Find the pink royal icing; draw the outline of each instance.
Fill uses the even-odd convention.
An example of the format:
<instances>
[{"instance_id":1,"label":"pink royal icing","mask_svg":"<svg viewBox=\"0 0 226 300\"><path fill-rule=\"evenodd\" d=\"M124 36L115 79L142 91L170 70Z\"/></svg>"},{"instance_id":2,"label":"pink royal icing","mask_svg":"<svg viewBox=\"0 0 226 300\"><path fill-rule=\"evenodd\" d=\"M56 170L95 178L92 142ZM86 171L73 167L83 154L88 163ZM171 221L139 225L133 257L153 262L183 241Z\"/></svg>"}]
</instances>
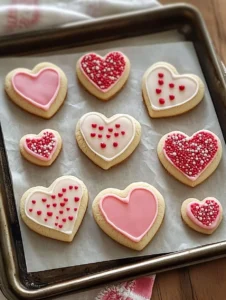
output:
<instances>
[{"instance_id":1,"label":"pink royal icing","mask_svg":"<svg viewBox=\"0 0 226 300\"><path fill-rule=\"evenodd\" d=\"M146 87L147 91L153 110L163 110L178 106L183 104L193 99L197 94L199 89L199 85L198 81L194 78L188 75L179 75L173 74L171 70L166 66L158 66L150 70L150 71L146 77Z\"/></svg>"},{"instance_id":2,"label":"pink royal icing","mask_svg":"<svg viewBox=\"0 0 226 300\"><path fill-rule=\"evenodd\" d=\"M52 68L45 68L40 70L37 74L32 74L24 72L17 72L12 78L12 84L15 91L22 97L26 100L33 105L46 111L47 111L55 100L59 91L60 85L60 74L56 69Z\"/></svg>"},{"instance_id":3,"label":"pink royal icing","mask_svg":"<svg viewBox=\"0 0 226 300\"><path fill-rule=\"evenodd\" d=\"M210 229L210 230L215 228L219 220L220 216L220 203L214 198L205 198L201 203L199 202L195 202L195 201L188 204L186 208L186 213L187 215L193 223L204 229Z\"/></svg>"},{"instance_id":4,"label":"pink royal icing","mask_svg":"<svg viewBox=\"0 0 226 300\"><path fill-rule=\"evenodd\" d=\"M31 155L43 161L50 161L57 148L57 139L53 133L54 132L48 131L44 131L41 138L34 135L27 135L25 141L24 139L23 145L24 149Z\"/></svg>"},{"instance_id":5,"label":"pink royal icing","mask_svg":"<svg viewBox=\"0 0 226 300\"><path fill-rule=\"evenodd\" d=\"M158 212L158 202L154 194L149 190L145 188L135 188L130 191L129 195L125 198L120 197L112 194L106 195L101 199L99 203L99 207L107 223L111 225L115 229L131 240L135 242L139 242L150 229L153 225L156 219Z\"/></svg>"},{"instance_id":6,"label":"pink royal icing","mask_svg":"<svg viewBox=\"0 0 226 300\"><path fill-rule=\"evenodd\" d=\"M116 51L108 53L104 58L95 53L91 53L84 55L81 59L80 64L80 68L86 77L96 88L102 92L108 92L118 81L122 77L125 70L126 64L125 56L121 52Z\"/></svg>"},{"instance_id":7,"label":"pink royal icing","mask_svg":"<svg viewBox=\"0 0 226 300\"><path fill-rule=\"evenodd\" d=\"M188 178L193 181L197 179L209 165L214 159L216 155L219 148L218 144L218 140L216 136L211 132L206 130L202 130L197 132L190 137L185 134L181 132L173 132L168 135L165 141L163 148L164 154L168 161Z\"/></svg>"},{"instance_id":8,"label":"pink royal icing","mask_svg":"<svg viewBox=\"0 0 226 300\"><path fill-rule=\"evenodd\" d=\"M71 234L73 230L75 222L76 222L80 205L81 200L83 195L83 191L81 183L78 179L74 178L64 178L58 179L53 186L51 191L36 190L29 194L26 199L25 206L25 212L28 218L32 219L36 223L41 225L52 229L61 231L67 234Z\"/></svg>"}]
</instances>

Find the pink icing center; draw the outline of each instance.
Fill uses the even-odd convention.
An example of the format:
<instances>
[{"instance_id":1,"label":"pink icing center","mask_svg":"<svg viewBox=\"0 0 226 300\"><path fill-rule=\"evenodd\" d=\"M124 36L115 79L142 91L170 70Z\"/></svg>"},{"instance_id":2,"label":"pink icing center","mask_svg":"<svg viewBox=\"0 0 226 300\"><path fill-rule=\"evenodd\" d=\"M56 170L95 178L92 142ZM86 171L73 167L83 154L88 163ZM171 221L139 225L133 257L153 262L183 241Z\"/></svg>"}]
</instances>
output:
<instances>
[{"instance_id":1,"label":"pink icing center","mask_svg":"<svg viewBox=\"0 0 226 300\"><path fill-rule=\"evenodd\" d=\"M56 149L57 144L57 140L54 134L51 132L45 131L47 132L44 132L42 137L35 138L31 137L32 138L26 138L24 142L24 147L27 152L31 155L41 160L43 160L47 161L51 159Z\"/></svg>"},{"instance_id":2,"label":"pink icing center","mask_svg":"<svg viewBox=\"0 0 226 300\"><path fill-rule=\"evenodd\" d=\"M97 88L103 92L107 92L113 85L115 85L122 75L125 70L126 62L123 54L119 52L111 52L103 58L95 53L91 53L84 56L83 57L80 63L81 69L85 75Z\"/></svg>"},{"instance_id":3,"label":"pink icing center","mask_svg":"<svg viewBox=\"0 0 226 300\"><path fill-rule=\"evenodd\" d=\"M157 200L155 196L150 190L143 188L134 188L130 193L127 198L121 198L117 196L113 195L107 195L102 198L99 204L100 209L104 216L107 222L112 226L118 231L131 240L135 242L139 242L143 237L147 233L154 223L156 219L158 212L158 205Z\"/></svg>"},{"instance_id":4,"label":"pink icing center","mask_svg":"<svg viewBox=\"0 0 226 300\"><path fill-rule=\"evenodd\" d=\"M56 98L60 87L60 76L57 70L52 68L46 68L41 70L36 74L31 74L24 72L18 72L13 76L12 80L12 84L15 91L22 97L30 103L35 106L47 111Z\"/></svg>"},{"instance_id":5,"label":"pink icing center","mask_svg":"<svg viewBox=\"0 0 226 300\"><path fill-rule=\"evenodd\" d=\"M220 215L220 207L217 201L213 199L206 199L203 204L195 202L190 203L187 207L187 208L186 212L189 218L197 225L202 228L207 229L213 229L216 225L219 219Z\"/></svg>"},{"instance_id":6,"label":"pink icing center","mask_svg":"<svg viewBox=\"0 0 226 300\"><path fill-rule=\"evenodd\" d=\"M166 157L173 165L187 177L192 180L196 180L205 169L212 161L214 159L219 147L218 146L218 142L214 135L210 132L206 131L200 131L189 137L182 133L175 133L169 134L165 142L163 150Z\"/></svg>"}]
</instances>

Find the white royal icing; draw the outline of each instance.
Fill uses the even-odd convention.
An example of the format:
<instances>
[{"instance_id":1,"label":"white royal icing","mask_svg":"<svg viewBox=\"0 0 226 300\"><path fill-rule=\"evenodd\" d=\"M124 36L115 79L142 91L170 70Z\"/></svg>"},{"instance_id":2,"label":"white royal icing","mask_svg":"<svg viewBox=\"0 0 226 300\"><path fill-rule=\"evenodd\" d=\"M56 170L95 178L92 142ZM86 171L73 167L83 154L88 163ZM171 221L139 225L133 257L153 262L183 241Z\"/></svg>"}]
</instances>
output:
<instances>
[{"instance_id":1,"label":"white royal icing","mask_svg":"<svg viewBox=\"0 0 226 300\"><path fill-rule=\"evenodd\" d=\"M89 148L97 155L106 161L111 161L122 154L131 144L135 136L135 125L134 120L131 116L124 114L119 114L115 115L110 118L106 118L103 114L92 112L84 115L80 120L80 131ZM107 146L104 148L100 147L102 142ZM98 126L96 128L92 128L92 124L96 124ZM99 130L99 126L103 126L103 130ZM91 133L96 134L95 137L91 137ZM117 142L117 147L112 145ZM112 133L108 129L113 129ZM103 135L99 139L98 135ZM119 128L115 127L120 124ZM118 137L114 135L118 133Z\"/></svg>"}]
</instances>

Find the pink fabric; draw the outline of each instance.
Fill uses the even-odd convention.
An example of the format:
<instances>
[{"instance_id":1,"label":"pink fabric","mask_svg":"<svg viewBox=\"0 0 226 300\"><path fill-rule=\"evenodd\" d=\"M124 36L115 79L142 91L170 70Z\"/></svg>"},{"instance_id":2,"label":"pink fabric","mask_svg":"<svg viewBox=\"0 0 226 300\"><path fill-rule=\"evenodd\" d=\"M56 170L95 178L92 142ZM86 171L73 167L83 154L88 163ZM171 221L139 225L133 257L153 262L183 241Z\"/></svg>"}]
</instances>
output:
<instances>
[{"instance_id":1,"label":"pink fabric","mask_svg":"<svg viewBox=\"0 0 226 300\"><path fill-rule=\"evenodd\" d=\"M139 278L135 280L129 282L111 286L104 289L99 293L95 299L96 300L150 300L151 298L155 279L155 275L147 277Z\"/></svg>"}]
</instances>

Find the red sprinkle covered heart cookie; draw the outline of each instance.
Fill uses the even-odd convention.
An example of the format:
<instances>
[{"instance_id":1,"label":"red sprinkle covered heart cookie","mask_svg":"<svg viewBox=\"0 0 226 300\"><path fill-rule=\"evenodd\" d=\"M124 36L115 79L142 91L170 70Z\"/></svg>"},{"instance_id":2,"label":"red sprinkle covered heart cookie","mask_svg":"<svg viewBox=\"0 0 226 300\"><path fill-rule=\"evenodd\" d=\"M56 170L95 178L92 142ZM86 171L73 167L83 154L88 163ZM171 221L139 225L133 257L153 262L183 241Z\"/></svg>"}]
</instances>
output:
<instances>
[{"instance_id":1,"label":"red sprinkle covered heart cookie","mask_svg":"<svg viewBox=\"0 0 226 300\"><path fill-rule=\"evenodd\" d=\"M212 132L205 130L200 130L190 137L182 132L174 131L162 137L158 145L158 149L157 150L160 161L170 174L180 181L188 185L193 187L201 183L213 173L217 167L221 159L222 153L222 147L219 138Z\"/></svg>"},{"instance_id":2,"label":"red sprinkle covered heart cookie","mask_svg":"<svg viewBox=\"0 0 226 300\"><path fill-rule=\"evenodd\" d=\"M38 135L28 134L22 137L20 141L20 151L24 158L33 163L40 166L50 166L55 160L59 154L61 150L62 146L62 141L61 137L58 132L50 129L46 129L41 131Z\"/></svg>"},{"instance_id":3,"label":"red sprinkle covered heart cookie","mask_svg":"<svg viewBox=\"0 0 226 300\"><path fill-rule=\"evenodd\" d=\"M150 116L154 118L165 117L177 115L184 113L193 108L203 99L204 93L204 85L200 78L193 74L188 74L180 75L174 67L174 66L164 62L160 62L151 66L145 73L143 77L142 86L143 97L148 110Z\"/></svg>"},{"instance_id":4,"label":"red sprinkle covered heart cookie","mask_svg":"<svg viewBox=\"0 0 226 300\"><path fill-rule=\"evenodd\" d=\"M89 53L81 57L77 63L76 70L78 78L84 87L92 94L98 98L102 100L107 100L114 96L124 85L128 78L130 70L130 63L128 58L122 53L118 51L114 51L109 53L104 57L101 56L95 53Z\"/></svg>"},{"instance_id":5,"label":"red sprinkle covered heart cookie","mask_svg":"<svg viewBox=\"0 0 226 300\"><path fill-rule=\"evenodd\" d=\"M184 221L188 226L197 231L206 234L212 234L218 227L222 220L223 209L219 201L215 198L211 197L208 197L201 201L196 199L190 198L184 201L181 208L181 214Z\"/></svg>"},{"instance_id":6,"label":"red sprinkle covered heart cookie","mask_svg":"<svg viewBox=\"0 0 226 300\"><path fill-rule=\"evenodd\" d=\"M141 127L138 121L137 121L131 116L124 114L118 114L108 118L99 113L93 112L84 115L77 124L76 129L76 139L80 148L92 161L104 169L108 169L114 165L119 163L127 158L135 149L139 143L141 135Z\"/></svg>"},{"instance_id":7,"label":"red sprinkle covered heart cookie","mask_svg":"<svg viewBox=\"0 0 226 300\"><path fill-rule=\"evenodd\" d=\"M85 214L88 203L88 192L86 187L82 181L73 176L62 176L54 181L49 188L41 187L34 187L25 192L21 199L20 206L21 217L28 227L34 231L44 236L55 239L67 242L71 242L79 228Z\"/></svg>"}]
</instances>

